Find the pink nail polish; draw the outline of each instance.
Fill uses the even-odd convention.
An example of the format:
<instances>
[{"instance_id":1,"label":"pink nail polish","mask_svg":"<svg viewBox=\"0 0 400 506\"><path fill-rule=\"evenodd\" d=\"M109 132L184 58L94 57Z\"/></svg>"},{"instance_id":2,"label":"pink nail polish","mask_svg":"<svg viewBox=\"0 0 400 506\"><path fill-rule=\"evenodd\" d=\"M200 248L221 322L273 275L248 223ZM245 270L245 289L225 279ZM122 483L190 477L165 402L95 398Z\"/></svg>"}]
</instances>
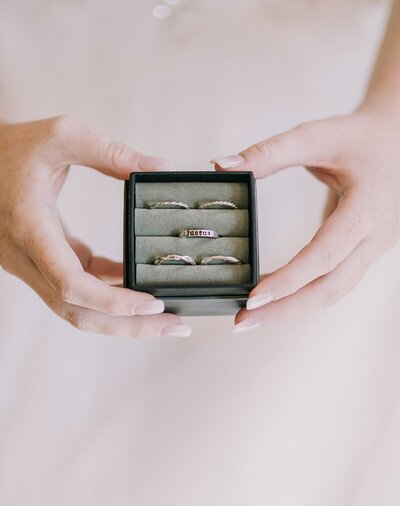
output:
<instances>
[{"instance_id":1,"label":"pink nail polish","mask_svg":"<svg viewBox=\"0 0 400 506\"><path fill-rule=\"evenodd\" d=\"M267 304L271 302L275 299L275 295L271 292L264 292L266 293L261 293L257 295L255 295L249 298L247 302L246 307L248 310L252 310L258 308Z\"/></svg>"}]
</instances>

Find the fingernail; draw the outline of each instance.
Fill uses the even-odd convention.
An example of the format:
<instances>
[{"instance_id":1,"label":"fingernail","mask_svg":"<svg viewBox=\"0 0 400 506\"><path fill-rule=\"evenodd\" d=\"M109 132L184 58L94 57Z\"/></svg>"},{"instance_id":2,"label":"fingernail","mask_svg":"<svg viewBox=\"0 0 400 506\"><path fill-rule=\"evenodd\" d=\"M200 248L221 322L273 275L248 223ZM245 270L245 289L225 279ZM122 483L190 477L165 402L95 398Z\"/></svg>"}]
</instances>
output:
<instances>
[{"instance_id":1,"label":"fingernail","mask_svg":"<svg viewBox=\"0 0 400 506\"><path fill-rule=\"evenodd\" d=\"M142 156L138 162L138 167L140 170L153 171L169 171L174 168L175 162L170 160L165 159L152 156Z\"/></svg>"},{"instance_id":2,"label":"fingernail","mask_svg":"<svg viewBox=\"0 0 400 506\"><path fill-rule=\"evenodd\" d=\"M230 156L220 157L212 159L210 163L219 165L220 167L224 169L233 168L239 167L245 163L245 159L240 155L232 155Z\"/></svg>"},{"instance_id":3,"label":"fingernail","mask_svg":"<svg viewBox=\"0 0 400 506\"><path fill-rule=\"evenodd\" d=\"M236 324L233 330L233 334L239 334L258 328L262 326L262 322L254 318L249 318L244 320L238 324Z\"/></svg>"},{"instance_id":4,"label":"fingernail","mask_svg":"<svg viewBox=\"0 0 400 506\"><path fill-rule=\"evenodd\" d=\"M191 333L191 328L189 325L177 324L171 324L167 326L162 330L162 334L163 336L174 337L189 337Z\"/></svg>"},{"instance_id":5,"label":"fingernail","mask_svg":"<svg viewBox=\"0 0 400 506\"><path fill-rule=\"evenodd\" d=\"M159 314L163 312L164 310L164 302L160 300L154 300L150 301L141 303L134 307L134 314L139 315L148 315Z\"/></svg>"},{"instance_id":6,"label":"fingernail","mask_svg":"<svg viewBox=\"0 0 400 506\"><path fill-rule=\"evenodd\" d=\"M248 300L246 304L246 308L249 310L255 309L267 304L271 302L275 299L275 295L271 292L266 292L250 297Z\"/></svg>"}]
</instances>

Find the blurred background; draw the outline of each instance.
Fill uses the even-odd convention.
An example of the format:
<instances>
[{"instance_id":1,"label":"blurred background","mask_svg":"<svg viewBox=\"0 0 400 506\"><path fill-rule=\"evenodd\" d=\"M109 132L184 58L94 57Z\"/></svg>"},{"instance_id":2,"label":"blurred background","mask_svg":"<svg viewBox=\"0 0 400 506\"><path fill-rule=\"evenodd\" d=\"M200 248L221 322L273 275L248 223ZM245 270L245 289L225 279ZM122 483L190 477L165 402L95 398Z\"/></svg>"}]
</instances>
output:
<instances>
[{"instance_id":1,"label":"blurred background","mask_svg":"<svg viewBox=\"0 0 400 506\"><path fill-rule=\"evenodd\" d=\"M397 476L399 453L397 371L400 287L399 246L372 268L358 288L333 308L243 336L232 336L233 317L189 318L193 337L186 339L118 339L81 333L54 315L27 285L0 271L0 505L153 505L262 505L396 505L400 500ZM380 42L390 3L383 1L355 0L266 1L258 0L182 0L164 20L153 16L154 1L35 0L31 2L0 0L0 116L14 122L67 114L143 152L175 160L180 170L210 170L211 157L237 152L253 143L306 121L351 112L362 99ZM302 168L293 168L258 183L261 268L267 273L285 263L310 240L319 226L328 190ZM60 209L72 233L89 244L96 254L122 260L123 184L81 167L73 167L60 199Z\"/></svg>"}]
</instances>

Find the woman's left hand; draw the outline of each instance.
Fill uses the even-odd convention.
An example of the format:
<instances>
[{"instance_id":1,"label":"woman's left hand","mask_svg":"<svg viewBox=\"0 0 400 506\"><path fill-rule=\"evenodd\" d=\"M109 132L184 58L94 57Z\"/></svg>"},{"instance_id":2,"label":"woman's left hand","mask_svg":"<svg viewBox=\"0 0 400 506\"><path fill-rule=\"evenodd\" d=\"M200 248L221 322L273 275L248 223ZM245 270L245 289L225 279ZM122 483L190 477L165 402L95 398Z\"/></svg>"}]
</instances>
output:
<instances>
[{"instance_id":1,"label":"woman's left hand","mask_svg":"<svg viewBox=\"0 0 400 506\"><path fill-rule=\"evenodd\" d=\"M303 164L315 176L331 188L338 196L338 205L312 239L290 262L274 272L263 277L258 286L251 291L246 307L237 314L234 332L239 333L293 316L332 305L357 285L371 264L397 243L399 235L400 172L400 118L384 116L365 109L361 109L352 115L336 117L303 124L291 130L256 144L236 155L213 159L217 170L252 170L257 178L264 178L283 169Z\"/></svg>"}]
</instances>

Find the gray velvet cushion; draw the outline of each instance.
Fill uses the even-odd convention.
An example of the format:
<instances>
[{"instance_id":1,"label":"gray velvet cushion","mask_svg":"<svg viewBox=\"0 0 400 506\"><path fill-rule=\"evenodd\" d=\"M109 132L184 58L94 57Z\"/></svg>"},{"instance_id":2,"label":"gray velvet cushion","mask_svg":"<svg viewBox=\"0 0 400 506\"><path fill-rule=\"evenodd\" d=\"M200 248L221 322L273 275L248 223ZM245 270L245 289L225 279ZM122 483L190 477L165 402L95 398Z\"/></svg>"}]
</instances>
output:
<instances>
[{"instance_id":1,"label":"gray velvet cushion","mask_svg":"<svg viewBox=\"0 0 400 506\"><path fill-rule=\"evenodd\" d=\"M246 183L175 183L137 183L135 197L135 249L136 279L138 287L157 286L161 287L176 286L236 285L250 282L251 270L249 263L249 247L248 188ZM241 261L242 265L232 265L226 264L201 266L169 265L152 265L155 259L169 254L191 255L198 263L203 256L222 255L233 256ZM217 239L201 238L178 238L179 233L187 229L214 229L221 237ZM187 210L177 209L149 209L149 205L160 201L180 201L186 203L191 209ZM239 209L198 209L199 205L212 200L225 200L236 204Z\"/></svg>"},{"instance_id":2,"label":"gray velvet cushion","mask_svg":"<svg viewBox=\"0 0 400 506\"><path fill-rule=\"evenodd\" d=\"M188 210L176 209L136 209L135 214L135 233L139 236L176 236L182 231L188 229L211 229L217 232L222 236L229 236L244 237L248 236L248 210L202 210L192 209Z\"/></svg>"},{"instance_id":3,"label":"gray velvet cushion","mask_svg":"<svg viewBox=\"0 0 400 506\"><path fill-rule=\"evenodd\" d=\"M198 263L200 262L202 257L218 255L233 256L243 263L248 263L248 257L249 251L248 238L242 237L225 237L216 239L198 238L157 237L149 237L137 236L135 244L135 257L136 263L141 264L153 263L156 258L170 254L189 255Z\"/></svg>"},{"instance_id":4,"label":"gray velvet cushion","mask_svg":"<svg viewBox=\"0 0 400 506\"><path fill-rule=\"evenodd\" d=\"M224 285L235 285L249 282L250 276L250 265L212 265L200 266L168 265L161 265L157 266L145 264L138 264L136 267L136 274L137 284L144 287L152 285L160 287L173 286L191 286Z\"/></svg>"},{"instance_id":5,"label":"gray velvet cushion","mask_svg":"<svg viewBox=\"0 0 400 506\"><path fill-rule=\"evenodd\" d=\"M199 205L212 200L226 200L236 204L240 209L248 209L248 188L246 183L199 183L175 182L173 183L137 183L135 187L135 206L138 208L148 208L149 204L161 201L181 201L187 204L191 208L197 208Z\"/></svg>"}]
</instances>

